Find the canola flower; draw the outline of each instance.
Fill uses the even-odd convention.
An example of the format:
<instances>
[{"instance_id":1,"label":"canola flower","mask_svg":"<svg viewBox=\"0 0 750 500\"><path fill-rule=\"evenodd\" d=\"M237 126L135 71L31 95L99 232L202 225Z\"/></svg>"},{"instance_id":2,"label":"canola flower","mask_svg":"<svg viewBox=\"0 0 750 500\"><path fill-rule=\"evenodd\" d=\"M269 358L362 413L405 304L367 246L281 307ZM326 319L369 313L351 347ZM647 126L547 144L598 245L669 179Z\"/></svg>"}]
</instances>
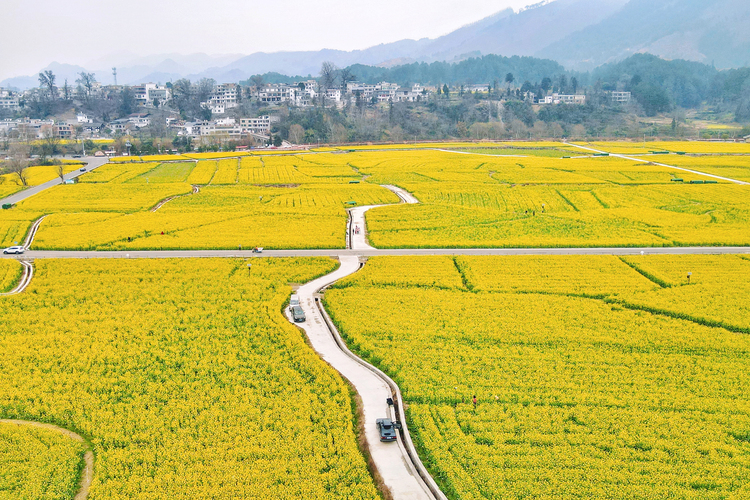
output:
<instances>
[{"instance_id":1,"label":"canola flower","mask_svg":"<svg viewBox=\"0 0 750 500\"><path fill-rule=\"evenodd\" d=\"M0 370L0 417L52 422L80 433L90 441L96 458L95 476L89 498L222 499L250 498L373 499L379 497L356 443L349 389L342 379L305 344L304 336L282 316L282 307L291 292L288 282L304 282L331 271L337 264L329 259L256 259L249 270L244 260L217 259L171 260L38 260L35 279L24 294L4 298L0 314L0 347L5 355Z\"/></svg>"},{"instance_id":2,"label":"canola flower","mask_svg":"<svg viewBox=\"0 0 750 500\"><path fill-rule=\"evenodd\" d=\"M371 258L364 270L325 292L325 304L352 349L391 375L401 387L421 457L450 498L742 498L747 495L750 470L750 403L744 395L750 379L750 337L664 313L654 314L639 306L640 302L679 312L693 299L739 283L749 262L738 256L692 256L684 261L670 256L627 258L642 268L640 272L616 257L546 257ZM711 303L694 304L727 322L742 320L748 299L743 287L734 294L726 292ZM682 266L696 266L702 276L715 269L724 271L693 285L679 288L685 292L671 297L656 281L679 283ZM424 276L432 272L440 278L434 287L425 282ZM464 288L445 287L460 278ZM403 273L394 287L393 276Z\"/></svg>"},{"instance_id":3,"label":"canola flower","mask_svg":"<svg viewBox=\"0 0 750 500\"><path fill-rule=\"evenodd\" d=\"M8 292L17 285L23 270L21 265L17 260L4 259L0 259L0 293Z\"/></svg>"},{"instance_id":4,"label":"canola flower","mask_svg":"<svg viewBox=\"0 0 750 500\"><path fill-rule=\"evenodd\" d=\"M3 248L14 245L23 243L29 228L33 222L44 214L40 212L32 212L19 211L15 210L4 210L0 211L0 247Z\"/></svg>"},{"instance_id":5,"label":"canola flower","mask_svg":"<svg viewBox=\"0 0 750 500\"><path fill-rule=\"evenodd\" d=\"M5 423L0 423L0 497L4 498L64 500L72 500L78 489L79 470L83 460L84 448L82 444L52 430Z\"/></svg>"}]
</instances>

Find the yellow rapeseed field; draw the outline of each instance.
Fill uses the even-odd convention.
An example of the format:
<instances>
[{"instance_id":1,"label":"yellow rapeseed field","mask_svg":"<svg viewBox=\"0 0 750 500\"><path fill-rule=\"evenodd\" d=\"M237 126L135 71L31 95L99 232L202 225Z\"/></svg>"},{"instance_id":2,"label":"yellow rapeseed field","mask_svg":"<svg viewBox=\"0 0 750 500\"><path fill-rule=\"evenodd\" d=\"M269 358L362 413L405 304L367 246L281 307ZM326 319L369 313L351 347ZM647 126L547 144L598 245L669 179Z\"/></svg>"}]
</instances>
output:
<instances>
[{"instance_id":1,"label":"yellow rapeseed field","mask_svg":"<svg viewBox=\"0 0 750 500\"><path fill-rule=\"evenodd\" d=\"M575 143L596 149L600 149L611 153L628 154L647 154L653 151L667 151L675 153L679 152L688 153L709 153L732 154L741 153L750 154L750 144L746 143L703 141L636 141L631 143L627 142L594 142L590 143L580 142Z\"/></svg>"},{"instance_id":2,"label":"yellow rapeseed field","mask_svg":"<svg viewBox=\"0 0 750 500\"><path fill-rule=\"evenodd\" d=\"M9 291L17 285L22 272L22 267L20 263L15 260L7 259L0 259L0 293Z\"/></svg>"},{"instance_id":3,"label":"yellow rapeseed field","mask_svg":"<svg viewBox=\"0 0 750 500\"><path fill-rule=\"evenodd\" d=\"M517 247L735 245L750 245L750 199L747 187L722 182L717 184L688 184L691 180L706 179L697 174L685 173L656 165L613 158L501 158L428 151L350 153L348 162L373 183L398 185L414 194L423 204L381 208L368 213L368 233L371 243L377 247ZM685 182L674 182L679 177Z\"/></svg>"},{"instance_id":4,"label":"yellow rapeseed field","mask_svg":"<svg viewBox=\"0 0 750 500\"><path fill-rule=\"evenodd\" d=\"M206 185L210 183L217 170L218 162L207 160L200 160L197 164L188 177L188 183L195 185Z\"/></svg>"},{"instance_id":5,"label":"yellow rapeseed field","mask_svg":"<svg viewBox=\"0 0 750 500\"><path fill-rule=\"evenodd\" d=\"M54 179L58 177L58 167L54 166L35 166L33 167L28 167L25 171L28 186L36 186ZM24 189L24 186L16 174L9 173L0 175L0 198L4 198ZM72 164L63 165L64 173L66 174L79 168L80 163Z\"/></svg>"},{"instance_id":6,"label":"yellow rapeseed field","mask_svg":"<svg viewBox=\"0 0 750 500\"><path fill-rule=\"evenodd\" d=\"M72 500L77 492L79 474L83 461L83 445L53 430L0 423L0 498L17 499Z\"/></svg>"},{"instance_id":7,"label":"yellow rapeseed field","mask_svg":"<svg viewBox=\"0 0 750 500\"><path fill-rule=\"evenodd\" d=\"M449 498L593 498L600 499L661 498L745 498L750 491L750 405L745 392L750 380L750 336L736 333L738 325L748 327L747 260L740 256L642 257L488 257L372 258L361 272L325 292L326 306L352 349L390 374L402 389L420 455ZM685 285L686 268L702 278ZM705 318L726 324L730 329L709 326ZM434 286L425 277L436 275Z\"/></svg>"},{"instance_id":8,"label":"yellow rapeseed field","mask_svg":"<svg viewBox=\"0 0 750 500\"><path fill-rule=\"evenodd\" d=\"M14 210L4 210L0 211L0 248L4 248L10 246L23 243L29 228L33 222L45 214L38 212L29 212Z\"/></svg>"},{"instance_id":9,"label":"yellow rapeseed field","mask_svg":"<svg viewBox=\"0 0 750 500\"><path fill-rule=\"evenodd\" d=\"M0 310L0 347L4 357L0 367L0 417L54 423L79 433L91 442L97 465L89 499L163 498L172 500L201 498L374 499L379 497L356 442L350 391L342 378L309 348L302 335L281 313L291 291L288 282L305 282L332 270L337 264L329 259L254 259L250 271L245 260L224 259L164 260L88 260L36 260L36 276L25 294L3 298Z\"/></svg>"}]
</instances>

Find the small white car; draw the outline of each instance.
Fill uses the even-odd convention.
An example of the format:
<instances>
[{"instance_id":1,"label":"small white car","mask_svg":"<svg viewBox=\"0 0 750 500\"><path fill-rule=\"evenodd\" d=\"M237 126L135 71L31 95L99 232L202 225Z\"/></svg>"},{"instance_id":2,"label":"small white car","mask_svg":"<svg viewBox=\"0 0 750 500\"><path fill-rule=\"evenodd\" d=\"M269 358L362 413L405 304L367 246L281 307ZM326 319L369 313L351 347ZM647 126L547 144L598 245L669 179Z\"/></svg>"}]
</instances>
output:
<instances>
[{"instance_id":1,"label":"small white car","mask_svg":"<svg viewBox=\"0 0 750 500\"><path fill-rule=\"evenodd\" d=\"M22 254L25 252L25 248L22 246L13 246L3 250L3 254Z\"/></svg>"}]
</instances>

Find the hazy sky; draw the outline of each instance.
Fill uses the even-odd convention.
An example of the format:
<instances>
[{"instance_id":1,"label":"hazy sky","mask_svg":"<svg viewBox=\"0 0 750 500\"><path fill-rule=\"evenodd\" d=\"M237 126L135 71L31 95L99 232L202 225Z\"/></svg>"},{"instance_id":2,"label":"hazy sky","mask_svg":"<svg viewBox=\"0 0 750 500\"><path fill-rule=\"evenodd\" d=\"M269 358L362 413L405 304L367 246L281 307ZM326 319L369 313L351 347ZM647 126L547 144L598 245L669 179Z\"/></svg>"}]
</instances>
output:
<instances>
[{"instance_id":1,"label":"hazy sky","mask_svg":"<svg viewBox=\"0 0 750 500\"><path fill-rule=\"evenodd\" d=\"M517 9L539 0L380 0L368 2L347 0L302 1L298 0L62 0L0 0L0 80L13 76L32 75L53 61L86 66L90 71L128 62L125 53L142 56L164 53L248 54L259 51L338 49L353 50L407 38L436 37L509 7Z\"/></svg>"}]
</instances>

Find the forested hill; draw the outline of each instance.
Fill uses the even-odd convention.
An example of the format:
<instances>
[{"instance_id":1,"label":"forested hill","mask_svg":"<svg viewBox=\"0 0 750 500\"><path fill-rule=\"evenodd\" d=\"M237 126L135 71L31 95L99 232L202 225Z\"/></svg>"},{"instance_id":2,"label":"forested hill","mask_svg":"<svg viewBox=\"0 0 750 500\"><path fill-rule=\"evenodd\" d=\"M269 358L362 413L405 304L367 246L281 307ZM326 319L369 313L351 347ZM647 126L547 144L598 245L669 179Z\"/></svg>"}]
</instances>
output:
<instances>
[{"instance_id":1,"label":"forested hill","mask_svg":"<svg viewBox=\"0 0 750 500\"><path fill-rule=\"evenodd\" d=\"M424 63L416 63L386 68L356 64L347 68L356 76L358 81L374 83L384 81L407 85L414 83L429 85L447 84L451 86L488 83L494 86L496 81L503 84L507 73L513 74L516 82L539 82L546 77L560 76L566 72L562 66L554 61L529 57L488 55L480 58L472 58L453 64L444 62Z\"/></svg>"}]
</instances>

